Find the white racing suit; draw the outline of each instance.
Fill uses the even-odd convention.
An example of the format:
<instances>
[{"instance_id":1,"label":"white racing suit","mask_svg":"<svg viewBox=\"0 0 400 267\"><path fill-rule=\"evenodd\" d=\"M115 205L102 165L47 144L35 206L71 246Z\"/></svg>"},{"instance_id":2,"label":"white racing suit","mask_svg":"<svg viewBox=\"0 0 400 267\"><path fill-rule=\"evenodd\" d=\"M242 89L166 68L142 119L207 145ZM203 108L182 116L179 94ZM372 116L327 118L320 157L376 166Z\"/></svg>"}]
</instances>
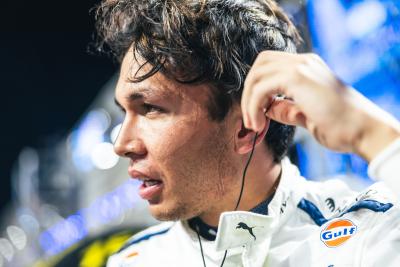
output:
<instances>
[{"instance_id":1,"label":"white racing suit","mask_svg":"<svg viewBox=\"0 0 400 267\"><path fill-rule=\"evenodd\" d=\"M400 182L395 182L395 176L400 181L400 141L399 139L372 161L368 169L371 177L387 181L390 189L382 182L376 183L362 192L356 193L350 190L342 182L335 180L320 182L307 181L299 174L298 169L287 160L283 160L281 180L276 192L269 204L265 215L245 211L226 212L221 215L215 242L202 239L204 256L207 267L220 266L226 249L227 253L224 267L242 266L247 267L281 267L341 267L348 266L371 267L400 267L400 212L398 200L400 188L395 188ZM120 252L110 257L107 267L129 267L138 266L153 267L157 266L170 267L204 267L197 234L188 225L185 220L153 226L133 236Z\"/></svg>"}]
</instances>

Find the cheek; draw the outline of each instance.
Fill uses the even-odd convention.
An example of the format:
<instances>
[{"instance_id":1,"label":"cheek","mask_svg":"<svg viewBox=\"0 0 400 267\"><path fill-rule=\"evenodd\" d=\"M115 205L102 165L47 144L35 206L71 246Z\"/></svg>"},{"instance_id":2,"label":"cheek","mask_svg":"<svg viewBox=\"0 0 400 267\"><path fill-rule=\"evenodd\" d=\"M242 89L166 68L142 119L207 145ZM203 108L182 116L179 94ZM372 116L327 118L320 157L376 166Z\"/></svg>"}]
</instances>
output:
<instances>
[{"instance_id":1,"label":"cheek","mask_svg":"<svg viewBox=\"0 0 400 267\"><path fill-rule=\"evenodd\" d=\"M141 139L143 140L149 154L150 159L156 160L152 164L162 164L171 162L175 164L179 163L179 158L190 156L190 154L195 154L199 147L203 145L208 138L207 132L209 131L208 126L203 126L199 123L193 120L182 119L178 120L170 119L154 121L148 121L142 124L140 128L142 135Z\"/></svg>"}]
</instances>

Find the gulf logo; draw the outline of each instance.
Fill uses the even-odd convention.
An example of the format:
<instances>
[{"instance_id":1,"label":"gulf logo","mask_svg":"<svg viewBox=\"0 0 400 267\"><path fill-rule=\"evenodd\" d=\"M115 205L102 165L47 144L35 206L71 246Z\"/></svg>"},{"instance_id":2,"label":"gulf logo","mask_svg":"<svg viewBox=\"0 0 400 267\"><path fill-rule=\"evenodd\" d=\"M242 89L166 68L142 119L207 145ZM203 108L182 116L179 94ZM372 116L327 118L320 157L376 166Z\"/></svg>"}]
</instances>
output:
<instances>
[{"instance_id":1,"label":"gulf logo","mask_svg":"<svg viewBox=\"0 0 400 267\"><path fill-rule=\"evenodd\" d=\"M320 237L322 242L328 247L332 248L337 247L341 245L351 238L357 231L357 227L354 223L349 220L345 219L341 219L330 223L321 231Z\"/></svg>"}]
</instances>

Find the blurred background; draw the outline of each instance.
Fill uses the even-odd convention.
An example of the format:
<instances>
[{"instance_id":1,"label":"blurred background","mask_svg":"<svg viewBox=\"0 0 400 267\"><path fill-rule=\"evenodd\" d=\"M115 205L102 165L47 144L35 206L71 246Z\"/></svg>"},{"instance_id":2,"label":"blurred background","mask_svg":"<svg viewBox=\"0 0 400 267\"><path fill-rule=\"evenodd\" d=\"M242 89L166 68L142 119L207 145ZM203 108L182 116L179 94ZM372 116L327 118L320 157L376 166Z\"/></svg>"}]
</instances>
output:
<instances>
[{"instance_id":1,"label":"blurred background","mask_svg":"<svg viewBox=\"0 0 400 267\"><path fill-rule=\"evenodd\" d=\"M2 94L0 109L1 118L0 205L0 266L83 266L98 267L103 266L108 255L116 251L131 234L148 225L156 223L147 213L146 204L137 197L137 184L129 179L126 169L127 162L117 157L111 149L123 117L113 103L113 94L118 66L106 57L88 53L87 48L92 40L94 17L89 11L98 1L86 0L59 2L49 1L3 0L0 19L0 86ZM281 4L300 29L305 41L301 51L313 51L319 54L342 80L356 88L380 106L400 119L400 2L396 0L280 0ZM360 189L371 183L366 174L367 166L363 160L353 155L335 153L322 148L306 133L299 129L290 155L299 166L303 175L313 180L326 179L333 176L342 178L355 189Z\"/></svg>"}]
</instances>

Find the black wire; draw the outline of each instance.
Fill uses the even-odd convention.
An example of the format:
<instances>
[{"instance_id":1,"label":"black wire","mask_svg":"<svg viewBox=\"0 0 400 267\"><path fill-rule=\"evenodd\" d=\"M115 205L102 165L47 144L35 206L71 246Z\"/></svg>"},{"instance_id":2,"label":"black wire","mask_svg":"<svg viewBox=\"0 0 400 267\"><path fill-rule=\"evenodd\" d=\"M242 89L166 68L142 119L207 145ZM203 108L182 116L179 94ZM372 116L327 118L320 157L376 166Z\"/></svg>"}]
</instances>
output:
<instances>
[{"instance_id":1,"label":"black wire","mask_svg":"<svg viewBox=\"0 0 400 267\"><path fill-rule=\"evenodd\" d=\"M196 230L197 236L199 241L201 253L204 266L205 267L206 267L206 266L203 250L201 240L200 238L198 226L197 225Z\"/></svg>"},{"instance_id":2,"label":"black wire","mask_svg":"<svg viewBox=\"0 0 400 267\"><path fill-rule=\"evenodd\" d=\"M253 141L251 153L250 154L247 162L244 169L242 177L242 181L240 193L234 211L236 211L240 203L242 196L244 188L245 181L245 177L247 172L248 167L250 163L254 152L257 139L258 135L258 133L256 133ZM206 267L205 259L202 246L201 240L198 227L196 229L197 236L199 241L202 259L203 261L204 267ZM227 251L229 250L225 250L224 256L221 264L220 267L223 267L227 254Z\"/></svg>"},{"instance_id":3,"label":"black wire","mask_svg":"<svg viewBox=\"0 0 400 267\"><path fill-rule=\"evenodd\" d=\"M224 256L221 264L220 267L223 267L223 265L225 261L227 254L228 250L225 250Z\"/></svg>"},{"instance_id":4,"label":"black wire","mask_svg":"<svg viewBox=\"0 0 400 267\"><path fill-rule=\"evenodd\" d=\"M242 183L240 192L237 203L236 202L236 206L234 210L235 211L236 211L240 203L242 196L244 188L245 180L246 175L248 167L251 161L255 148L256 140L257 142L258 133L256 133L253 141L251 153L250 152L249 158L244 169L242 179Z\"/></svg>"}]
</instances>

